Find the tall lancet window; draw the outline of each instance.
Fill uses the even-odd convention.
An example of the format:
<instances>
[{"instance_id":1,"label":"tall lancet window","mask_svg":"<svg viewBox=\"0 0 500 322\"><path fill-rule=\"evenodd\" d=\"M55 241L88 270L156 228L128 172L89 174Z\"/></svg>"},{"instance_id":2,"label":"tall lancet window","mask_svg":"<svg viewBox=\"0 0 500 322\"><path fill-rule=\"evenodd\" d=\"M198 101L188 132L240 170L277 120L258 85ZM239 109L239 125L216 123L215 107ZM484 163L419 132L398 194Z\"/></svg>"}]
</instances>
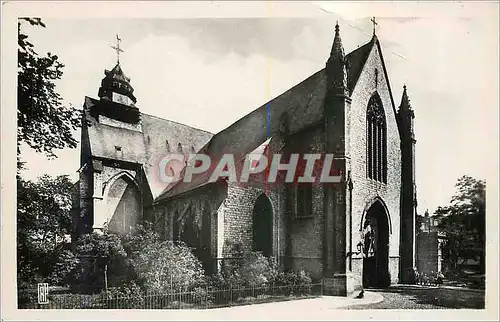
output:
<instances>
[{"instance_id":1,"label":"tall lancet window","mask_svg":"<svg viewBox=\"0 0 500 322\"><path fill-rule=\"evenodd\" d=\"M374 94L369 101L367 111L367 177L380 182L387 183L387 132L385 115L382 103L378 94Z\"/></svg>"}]
</instances>

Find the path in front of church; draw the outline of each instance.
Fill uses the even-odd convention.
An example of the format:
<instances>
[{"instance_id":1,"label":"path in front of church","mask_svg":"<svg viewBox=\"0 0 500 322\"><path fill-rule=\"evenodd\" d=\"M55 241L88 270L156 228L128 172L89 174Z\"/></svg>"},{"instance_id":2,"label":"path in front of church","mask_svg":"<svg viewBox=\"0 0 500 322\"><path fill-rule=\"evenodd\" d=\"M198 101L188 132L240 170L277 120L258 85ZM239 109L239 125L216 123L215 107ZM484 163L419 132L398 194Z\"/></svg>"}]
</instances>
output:
<instances>
[{"instance_id":1,"label":"path in front of church","mask_svg":"<svg viewBox=\"0 0 500 322\"><path fill-rule=\"evenodd\" d=\"M366 291L363 299L358 299L345 297L325 296L317 298L296 300L258 304L220 308L201 310L165 310L165 317L172 321L184 319L195 320L233 321L240 320L285 320L289 321L322 320L331 320L334 310L342 309L347 306L357 304L370 305L382 301L383 297L377 292Z\"/></svg>"},{"instance_id":2,"label":"path in front of church","mask_svg":"<svg viewBox=\"0 0 500 322\"><path fill-rule=\"evenodd\" d=\"M479 290L460 287L449 287L445 286L441 287L431 286L397 285L388 289L382 290L372 290L382 296L383 300L376 303L372 303L365 305L354 304L343 308L350 309L356 310L363 309L484 309L485 305L485 294L484 290Z\"/></svg>"},{"instance_id":3,"label":"path in front of church","mask_svg":"<svg viewBox=\"0 0 500 322\"><path fill-rule=\"evenodd\" d=\"M355 310L386 309L432 309L479 309L484 308L484 290L478 290L454 287L412 286L397 285L385 290L366 290L363 299L348 298L344 297L325 296L318 298L259 304L202 310L166 310L161 312L162 316L171 320L187 319L192 320L216 320L220 321L253 320L286 320L291 321L320 320L330 320L339 314L339 310L344 310L347 317L351 311L355 315Z\"/></svg>"}]
</instances>

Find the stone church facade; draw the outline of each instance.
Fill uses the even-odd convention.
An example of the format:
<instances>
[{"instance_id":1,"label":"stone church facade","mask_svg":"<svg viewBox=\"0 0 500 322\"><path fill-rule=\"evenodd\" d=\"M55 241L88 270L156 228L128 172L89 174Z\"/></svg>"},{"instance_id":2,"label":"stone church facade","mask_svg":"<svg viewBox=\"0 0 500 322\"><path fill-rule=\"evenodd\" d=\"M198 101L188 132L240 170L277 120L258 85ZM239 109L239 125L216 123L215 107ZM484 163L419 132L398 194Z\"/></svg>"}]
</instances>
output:
<instances>
[{"instance_id":1,"label":"stone church facade","mask_svg":"<svg viewBox=\"0 0 500 322\"><path fill-rule=\"evenodd\" d=\"M214 134L139 112L129 79L124 74L119 63L110 71L106 71L97 99L86 97L82 124L79 213L75 221L75 235L106 228L118 233L131 232L137 223L146 220L152 222L162 238L183 241L192 247L208 272L216 271L223 260L234 257L233 246L258 251L275 258L283 269L306 269L316 278L323 278L325 291L331 294L347 295L363 287L377 287L408 280L415 263L415 226L416 198L414 156L413 114L405 86L399 107L395 105L379 41L375 33L369 42L346 55L343 48L339 28L337 24L331 51L324 68L218 133ZM192 181L168 185L157 179L158 160L170 153L198 153L217 157L229 153L239 160L256 151L270 155L293 153L326 153L334 155L334 164L342 182L334 184L316 183L305 185L284 184L274 185L257 180L245 185L222 179L212 182L207 173L194 176Z\"/></svg>"}]
</instances>

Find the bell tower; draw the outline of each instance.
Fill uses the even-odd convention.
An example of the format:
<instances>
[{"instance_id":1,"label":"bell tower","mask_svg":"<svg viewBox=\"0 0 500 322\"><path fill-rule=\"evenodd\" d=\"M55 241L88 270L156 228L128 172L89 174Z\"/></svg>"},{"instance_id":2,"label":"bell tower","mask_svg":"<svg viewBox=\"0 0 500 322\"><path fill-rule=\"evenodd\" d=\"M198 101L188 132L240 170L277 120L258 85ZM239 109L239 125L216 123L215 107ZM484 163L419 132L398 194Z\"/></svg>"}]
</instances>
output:
<instances>
[{"instance_id":1,"label":"bell tower","mask_svg":"<svg viewBox=\"0 0 500 322\"><path fill-rule=\"evenodd\" d=\"M105 78L102 80L98 95L102 100L107 100L133 107L137 100L133 94L134 90L130 84L130 78L126 77L121 68L120 64L119 55L123 50L120 46L121 40L117 34L116 38L117 42L117 46L111 46L117 53L117 63L111 71L105 69Z\"/></svg>"},{"instance_id":2,"label":"bell tower","mask_svg":"<svg viewBox=\"0 0 500 322\"><path fill-rule=\"evenodd\" d=\"M134 129L140 131L140 112L136 105L137 100L134 94L134 90L130 83L130 78L126 76L122 69L119 58L120 54L123 50L120 46L121 39L117 36L116 38L117 42L116 46L110 46L117 52L117 64L110 70L105 70L105 76L102 80L98 93L100 99L99 104L97 104L91 109L90 114L100 122L106 122L110 125Z\"/></svg>"}]
</instances>

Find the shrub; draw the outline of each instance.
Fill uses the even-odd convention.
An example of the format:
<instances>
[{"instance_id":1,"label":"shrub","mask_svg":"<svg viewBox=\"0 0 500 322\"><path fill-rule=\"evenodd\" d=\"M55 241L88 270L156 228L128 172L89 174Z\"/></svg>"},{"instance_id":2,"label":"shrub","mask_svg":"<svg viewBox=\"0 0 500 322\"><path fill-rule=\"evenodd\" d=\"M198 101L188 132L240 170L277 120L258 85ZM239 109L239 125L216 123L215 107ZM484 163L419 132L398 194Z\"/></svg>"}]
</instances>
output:
<instances>
[{"instance_id":1,"label":"shrub","mask_svg":"<svg viewBox=\"0 0 500 322\"><path fill-rule=\"evenodd\" d=\"M139 282L147 292L189 291L207 284L201 262L194 255L189 247L182 243L174 243L170 241L164 241L148 226L138 228L137 234L127 236L124 241L125 249L127 250L130 263Z\"/></svg>"},{"instance_id":2,"label":"shrub","mask_svg":"<svg viewBox=\"0 0 500 322\"><path fill-rule=\"evenodd\" d=\"M118 287L114 287L108 288L107 292L103 291L102 296L107 299L106 306L109 308L119 308L115 306L122 306L117 304L119 300L121 305L122 304L128 308L135 309L139 309L144 307L144 292L138 284L134 282L131 282L124 285Z\"/></svg>"},{"instance_id":3,"label":"shrub","mask_svg":"<svg viewBox=\"0 0 500 322\"><path fill-rule=\"evenodd\" d=\"M249 252L244 254L242 264L239 268L239 273L241 277L242 281L245 286L261 287L270 284L274 280L278 273L277 271L277 267L274 263L274 259L270 259L257 252Z\"/></svg>"},{"instance_id":4,"label":"shrub","mask_svg":"<svg viewBox=\"0 0 500 322\"><path fill-rule=\"evenodd\" d=\"M54 264L54 269L48 278L48 282L52 285L56 285L67 286L72 285L77 278L81 270L80 266L81 264L79 258L72 252L68 250L63 250L59 255L58 261Z\"/></svg>"},{"instance_id":5,"label":"shrub","mask_svg":"<svg viewBox=\"0 0 500 322\"><path fill-rule=\"evenodd\" d=\"M233 254L236 255L236 258L223 261L221 266L221 272L212 276L211 281L211 285L219 288L240 287L261 287L272 284L278 273L278 266L274 259L266 257L260 252L250 251L245 251L238 242L229 246Z\"/></svg>"},{"instance_id":6,"label":"shrub","mask_svg":"<svg viewBox=\"0 0 500 322\"><path fill-rule=\"evenodd\" d=\"M312 280L308 273L304 270L300 270L298 271L294 271L280 272L277 276L275 280L275 284L279 286L293 285L300 286L309 286L312 284Z\"/></svg>"},{"instance_id":7,"label":"shrub","mask_svg":"<svg viewBox=\"0 0 500 322\"><path fill-rule=\"evenodd\" d=\"M119 236L106 232L102 234L98 233L85 234L79 237L76 242L75 255L78 259L76 267L73 269L75 277L74 276L73 286L78 288L80 292L94 292L102 290L105 284L104 272L107 268L108 284L110 286L122 284L123 280L122 274L126 269L127 265L126 258L126 253Z\"/></svg>"},{"instance_id":8,"label":"shrub","mask_svg":"<svg viewBox=\"0 0 500 322\"><path fill-rule=\"evenodd\" d=\"M66 309L82 309L103 308L104 305L102 296L98 294L87 295L75 294L60 294L56 295L49 295L49 302L57 308Z\"/></svg>"}]
</instances>

